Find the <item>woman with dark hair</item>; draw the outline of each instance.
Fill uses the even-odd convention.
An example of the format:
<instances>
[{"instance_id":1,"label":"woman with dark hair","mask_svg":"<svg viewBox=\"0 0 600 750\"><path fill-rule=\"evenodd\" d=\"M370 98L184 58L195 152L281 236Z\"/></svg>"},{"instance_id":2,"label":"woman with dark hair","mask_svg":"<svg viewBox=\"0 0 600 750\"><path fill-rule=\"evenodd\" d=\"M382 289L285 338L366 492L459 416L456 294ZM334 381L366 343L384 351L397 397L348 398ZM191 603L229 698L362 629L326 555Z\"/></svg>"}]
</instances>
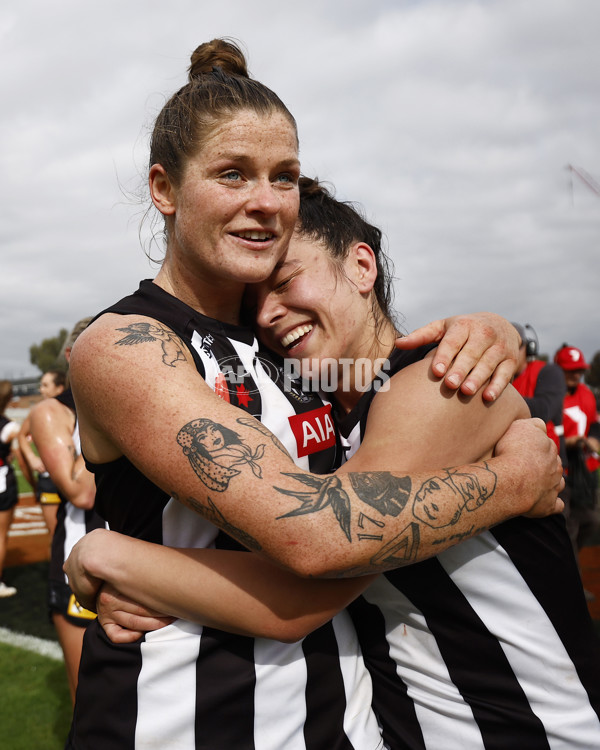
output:
<instances>
[{"instance_id":1,"label":"woman with dark hair","mask_svg":"<svg viewBox=\"0 0 600 750\"><path fill-rule=\"evenodd\" d=\"M510 745L585 750L600 743L600 697L597 686L600 649L587 608L562 515L541 519L515 518L469 539L430 560L388 571L373 581L349 607L373 682L374 704L389 748L484 748ZM288 250L270 278L252 292L263 342L320 375L313 362L338 363L333 412L348 460L342 469L351 472L384 467L399 451L410 470L486 459L511 420L527 415L525 404L512 388L489 407L477 398L464 403L428 375L428 346L414 352L392 351L396 331L386 302L388 281L380 236L352 205L339 202L317 181L301 180L300 220ZM269 593L214 557L208 563L190 551L171 551L140 545L130 549L126 539L112 535L109 559L93 539L84 557L94 573L133 597L156 610L203 622L218 615L221 627L277 637L306 636L317 623L318 603L305 591L264 571ZM494 492L494 475L487 466L473 463L464 468L434 472L411 497L414 527L453 530L462 517L474 517ZM364 513L361 532L364 537L377 535L381 523L410 498L406 481L374 473L350 475L358 487L368 486L373 507ZM136 638L140 632L118 632L115 622L141 629L161 624L138 617L144 612L108 590L100 598L100 617L114 638ZM379 373L365 389L353 365L366 359L383 362ZM188 582L186 593L169 583L176 578ZM314 511L330 512L326 503ZM437 502L452 495L455 502ZM407 531L405 545L414 538Z\"/></svg>"}]
</instances>

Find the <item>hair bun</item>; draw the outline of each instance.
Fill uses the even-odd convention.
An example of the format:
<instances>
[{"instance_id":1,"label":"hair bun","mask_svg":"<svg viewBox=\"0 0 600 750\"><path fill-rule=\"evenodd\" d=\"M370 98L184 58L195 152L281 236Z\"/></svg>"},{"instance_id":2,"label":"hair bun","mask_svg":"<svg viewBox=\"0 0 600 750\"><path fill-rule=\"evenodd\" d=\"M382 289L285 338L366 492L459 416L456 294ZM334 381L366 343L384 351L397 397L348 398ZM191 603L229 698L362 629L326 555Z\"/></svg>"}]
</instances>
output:
<instances>
[{"instance_id":1,"label":"hair bun","mask_svg":"<svg viewBox=\"0 0 600 750\"><path fill-rule=\"evenodd\" d=\"M232 39L216 38L197 47L191 56L191 62L188 72L188 78L190 82L202 75L212 73L214 68L218 67L225 73L249 78L245 56L238 45Z\"/></svg>"}]
</instances>

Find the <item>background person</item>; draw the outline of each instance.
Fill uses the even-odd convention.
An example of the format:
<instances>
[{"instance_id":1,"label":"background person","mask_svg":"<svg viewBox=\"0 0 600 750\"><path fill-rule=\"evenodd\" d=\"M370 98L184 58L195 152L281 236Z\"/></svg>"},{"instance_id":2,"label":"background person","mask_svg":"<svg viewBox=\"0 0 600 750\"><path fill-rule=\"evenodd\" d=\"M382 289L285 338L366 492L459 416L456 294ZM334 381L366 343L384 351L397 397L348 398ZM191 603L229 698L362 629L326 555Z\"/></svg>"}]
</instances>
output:
<instances>
[{"instance_id":1,"label":"background person","mask_svg":"<svg viewBox=\"0 0 600 750\"><path fill-rule=\"evenodd\" d=\"M5 415L5 411L12 400L13 395L12 384L7 380L1 380L0 385L0 598L10 597L17 593L17 589L13 586L7 585L3 580L3 571L7 548L8 533L14 514L14 509L18 501L18 493L16 477L11 463L12 449L13 442L19 432L19 425Z\"/></svg>"},{"instance_id":2,"label":"background person","mask_svg":"<svg viewBox=\"0 0 600 750\"><path fill-rule=\"evenodd\" d=\"M79 605L69 586L62 567L73 545L87 532L105 524L94 511L95 488L93 476L85 467L81 454L76 411L72 391L68 388L54 397L45 399L32 408L29 415L29 431L38 450L42 464L60 495L55 528L52 540L49 574L49 610L64 656L71 697L74 702L84 631L95 615ZM77 322L67 338L65 345L65 356L68 364L73 344L92 319L88 317Z\"/></svg>"},{"instance_id":3,"label":"background person","mask_svg":"<svg viewBox=\"0 0 600 750\"><path fill-rule=\"evenodd\" d=\"M600 514L597 501L600 442L600 428L594 395L582 381L585 371L589 367L581 350L565 343L556 353L554 361L564 372L567 390L563 405L563 420L567 457L568 474L567 478L568 500L566 508L567 527L577 557L581 548L586 545L600 527ZM594 598L589 593L587 598Z\"/></svg>"},{"instance_id":4,"label":"background person","mask_svg":"<svg viewBox=\"0 0 600 750\"><path fill-rule=\"evenodd\" d=\"M566 392L566 384L563 371L559 366L539 359L539 341L534 329L528 324L513 323L521 338L521 345L519 351L519 359L515 376L512 382L513 386L524 398L530 410L532 417L538 417L546 423L548 434L554 441L565 466L567 458L565 446L563 422L563 403Z\"/></svg>"},{"instance_id":5,"label":"background person","mask_svg":"<svg viewBox=\"0 0 600 750\"><path fill-rule=\"evenodd\" d=\"M19 461L24 474L34 490L36 499L41 505L43 517L51 537L53 536L56 526L56 519L60 496L45 467L38 454L33 450L30 425L30 418L29 413L21 425L18 437L19 452L20 456ZM56 397L64 392L67 384L66 373L61 370L49 370L42 375L40 382L40 393L43 399Z\"/></svg>"}]
</instances>

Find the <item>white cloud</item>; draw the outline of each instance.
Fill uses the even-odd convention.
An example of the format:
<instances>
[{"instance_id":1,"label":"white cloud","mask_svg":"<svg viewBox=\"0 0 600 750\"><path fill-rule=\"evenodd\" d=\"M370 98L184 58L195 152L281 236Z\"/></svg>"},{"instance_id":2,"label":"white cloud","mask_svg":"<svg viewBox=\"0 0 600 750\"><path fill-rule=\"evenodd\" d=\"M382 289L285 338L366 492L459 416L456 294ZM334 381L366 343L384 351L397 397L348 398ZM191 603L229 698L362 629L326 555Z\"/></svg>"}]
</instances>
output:
<instances>
[{"instance_id":1,"label":"white cloud","mask_svg":"<svg viewBox=\"0 0 600 750\"><path fill-rule=\"evenodd\" d=\"M27 348L133 290L140 278L154 275L138 242L138 226L142 208L134 196L143 187L148 127L166 97L184 82L190 53L197 44L215 36L230 35L245 43L252 73L277 91L298 119L304 170L335 183L340 197L361 202L386 233L398 275L397 302L409 328L450 312L491 309L536 327L543 351L552 352L565 340L581 347L589 358L600 348L596 310L599 276L596 256L600 230L600 198L564 168L570 163L580 165L600 180L597 127L600 118L598 30L600 6L595 0L466 0L406 2L317 1L235 0L217 5L187 1L107 0L101 4L23 0L15 8L0 10L0 93L3 104L0 121L2 276L0 377L32 372Z\"/></svg>"}]
</instances>

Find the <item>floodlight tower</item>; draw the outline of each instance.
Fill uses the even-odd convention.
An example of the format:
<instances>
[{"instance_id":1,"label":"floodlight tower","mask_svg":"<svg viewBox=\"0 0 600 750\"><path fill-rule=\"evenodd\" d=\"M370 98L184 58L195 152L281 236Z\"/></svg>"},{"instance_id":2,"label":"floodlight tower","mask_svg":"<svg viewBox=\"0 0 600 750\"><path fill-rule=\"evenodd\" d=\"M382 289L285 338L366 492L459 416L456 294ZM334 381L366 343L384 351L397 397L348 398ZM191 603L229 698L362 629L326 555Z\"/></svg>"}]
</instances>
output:
<instances>
[{"instance_id":1,"label":"floodlight tower","mask_svg":"<svg viewBox=\"0 0 600 750\"><path fill-rule=\"evenodd\" d=\"M578 167L568 164L566 168L573 174L577 175L584 184L593 192L600 197L600 184L590 174L580 167ZM571 178L571 196L573 201L573 182Z\"/></svg>"}]
</instances>

